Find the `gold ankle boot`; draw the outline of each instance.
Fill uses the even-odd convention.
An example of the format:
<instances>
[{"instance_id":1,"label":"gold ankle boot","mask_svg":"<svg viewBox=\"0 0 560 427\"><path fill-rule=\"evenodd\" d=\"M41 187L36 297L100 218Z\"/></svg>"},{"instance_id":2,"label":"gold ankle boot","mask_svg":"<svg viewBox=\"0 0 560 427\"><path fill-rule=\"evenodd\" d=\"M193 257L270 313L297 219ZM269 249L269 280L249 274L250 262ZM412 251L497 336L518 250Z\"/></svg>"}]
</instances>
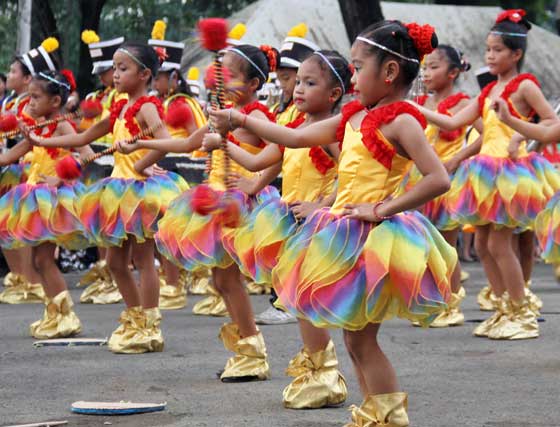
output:
<instances>
[{"instance_id":1,"label":"gold ankle boot","mask_svg":"<svg viewBox=\"0 0 560 427\"><path fill-rule=\"evenodd\" d=\"M494 302L493 302L496 298L494 294L491 289L490 285L483 287L477 296L477 302L479 305L481 311L494 311Z\"/></svg>"},{"instance_id":2,"label":"gold ankle boot","mask_svg":"<svg viewBox=\"0 0 560 427\"><path fill-rule=\"evenodd\" d=\"M227 362L223 372L219 378L224 382L243 382L268 379L270 374L265 344L264 339L260 331L255 335L243 338L240 337L237 325L230 323L222 326L219 337L224 344L225 348L235 353Z\"/></svg>"},{"instance_id":3,"label":"gold ankle boot","mask_svg":"<svg viewBox=\"0 0 560 427\"><path fill-rule=\"evenodd\" d=\"M183 281L179 280L176 286L170 285L166 283L164 275L159 277L160 285L159 308L166 310L175 310L180 309L185 307L187 303L187 292Z\"/></svg>"},{"instance_id":4,"label":"gold ankle boot","mask_svg":"<svg viewBox=\"0 0 560 427\"><path fill-rule=\"evenodd\" d=\"M198 270L193 272L189 272L190 285L188 287L188 292L193 295L207 295L211 293L210 287L210 282L211 274L210 270Z\"/></svg>"},{"instance_id":5,"label":"gold ankle boot","mask_svg":"<svg viewBox=\"0 0 560 427\"><path fill-rule=\"evenodd\" d=\"M554 270L554 274L557 281L560 281L560 263L553 265Z\"/></svg>"},{"instance_id":6,"label":"gold ankle boot","mask_svg":"<svg viewBox=\"0 0 560 427\"><path fill-rule=\"evenodd\" d=\"M465 270L461 270L460 277L460 282L463 283L470 279L470 274L466 271Z\"/></svg>"},{"instance_id":7,"label":"gold ankle boot","mask_svg":"<svg viewBox=\"0 0 560 427\"><path fill-rule=\"evenodd\" d=\"M228 316L227 308L224 300L213 287L209 286L208 288L210 295L195 304L192 311L194 315L203 315L219 317L223 317Z\"/></svg>"},{"instance_id":8,"label":"gold ankle boot","mask_svg":"<svg viewBox=\"0 0 560 427\"><path fill-rule=\"evenodd\" d=\"M246 288L249 295L261 295L266 293L266 288L264 285L260 285L256 283L252 280L247 279L246 282Z\"/></svg>"},{"instance_id":9,"label":"gold ankle boot","mask_svg":"<svg viewBox=\"0 0 560 427\"><path fill-rule=\"evenodd\" d=\"M462 286L457 293L452 293L447 309L438 316L430 325L430 327L435 328L441 328L453 326L459 326L464 324L465 318L464 314L460 311L460 305L466 294L465 290Z\"/></svg>"},{"instance_id":10,"label":"gold ankle boot","mask_svg":"<svg viewBox=\"0 0 560 427\"><path fill-rule=\"evenodd\" d=\"M159 327L161 319L161 315L158 308L144 309L139 306L128 308L122 312L119 321L121 324L112 334L108 342L108 346L111 351L115 353L138 354L149 352L157 352L163 350L163 338Z\"/></svg>"},{"instance_id":11,"label":"gold ankle boot","mask_svg":"<svg viewBox=\"0 0 560 427\"><path fill-rule=\"evenodd\" d=\"M536 338L539 336L539 327L536 313L531 309L529 299L526 297L523 301L519 302L510 300L511 313L506 318L506 320L492 328L488 336L492 339L499 340L518 340Z\"/></svg>"},{"instance_id":12,"label":"gold ankle boot","mask_svg":"<svg viewBox=\"0 0 560 427\"><path fill-rule=\"evenodd\" d=\"M30 325L30 334L37 339L42 339L63 338L72 336L81 332L81 324L79 319L72 309L73 303L68 290L61 292L52 299L47 298L45 302L46 307L42 319L35 322Z\"/></svg>"},{"instance_id":13,"label":"gold ankle boot","mask_svg":"<svg viewBox=\"0 0 560 427\"><path fill-rule=\"evenodd\" d=\"M507 313L509 311L508 304L509 298L506 291L501 298L492 299L493 304L495 312L487 319L478 325L473 331L473 335L480 337L487 337L491 329L498 324Z\"/></svg>"},{"instance_id":14,"label":"gold ankle boot","mask_svg":"<svg viewBox=\"0 0 560 427\"><path fill-rule=\"evenodd\" d=\"M121 302L123 299L116 283L112 279L104 280L100 279L89 285L82 293L80 297L80 302L86 304L113 304Z\"/></svg>"},{"instance_id":15,"label":"gold ankle boot","mask_svg":"<svg viewBox=\"0 0 560 427\"><path fill-rule=\"evenodd\" d=\"M330 340L325 350L310 354L305 349L297 355L302 355L304 359L301 364L303 372L294 379L283 391L283 403L286 408L297 409L313 409L338 405L344 402L347 397L347 390L346 383L344 378L338 369L338 362L333 341Z\"/></svg>"},{"instance_id":16,"label":"gold ankle boot","mask_svg":"<svg viewBox=\"0 0 560 427\"><path fill-rule=\"evenodd\" d=\"M398 392L378 395L371 395L366 398L360 407L352 405L350 409L352 414L352 422L345 425L345 427L373 427L377 426L390 427L409 427L409 420L407 410L408 402L406 393Z\"/></svg>"},{"instance_id":17,"label":"gold ankle boot","mask_svg":"<svg viewBox=\"0 0 560 427\"><path fill-rule=\"evenodd\" d=\"M36 303L43 303L47 299L41 284L30 284L23 275L9 273L9 277L5 276L4 283L6 287L0 294L0 303L13 304Z\"/></svg>"},{"instance_id":18,"label":"gold ankle boot","mask_svg":"<svg viewBox=\"0 0 560 427\"><path fill-rule=\"evenodd\" d=\"M109 270L105 260L100 260L95 263L92 266L81 278L77 285L78 287L85 286L92 284L100 280L105 281L111 280L111 278Z\"/></svg>"},{"instance_id":19,"label":"gold ankle boot","mask_svg":"<svg viewBox=\"0 0 560 427\"><path fill-rule=\"evenodd\" d=\"M542 301L536 294L531 291L530 287L533 281L529 280L525 282L525 294L528 299L530 308L538 317L540 314L540 310L541 310L543 306L543 302Z\"/></svg>"}]
</instances>

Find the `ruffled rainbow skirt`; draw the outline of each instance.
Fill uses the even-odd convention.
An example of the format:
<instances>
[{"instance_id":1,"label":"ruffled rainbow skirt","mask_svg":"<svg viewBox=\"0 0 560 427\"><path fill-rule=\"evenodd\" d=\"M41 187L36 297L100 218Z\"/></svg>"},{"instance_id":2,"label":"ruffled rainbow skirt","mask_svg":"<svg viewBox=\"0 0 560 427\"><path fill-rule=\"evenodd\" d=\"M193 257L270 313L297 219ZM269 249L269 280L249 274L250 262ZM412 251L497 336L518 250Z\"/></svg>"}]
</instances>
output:
<instances>
[{"instance_id":1,"label":"ruffled rainbow skirt","mask_svg":"<svg viewBox=\"0 0 560 427\"><path fill-rule=\"evenodd\" d=\"M272 282L279 298L279 304L297 316L305 318L318 327L338 327L350 330L360 330L370 323L379 323L396 316L429 325L438 314L446 308L450 293L450 277L457 262L457 253L426 218L416 211L398 214L378 225L333 214L327 209L322 209L311 216L285 244L277 265L272 272Z\"/></svg>"},{"instance_id":2,"label":"ruffled rainbow skirt","mask_svg":"<svg viewBox=\"0 0 560 427\"><path fill-rule=\"evenodd\" d=\"M93 245L103 247L120 246L131 236L141 243L148 239L153 238L157 230L157 223L163 216L172 200L188 189L188 185L182 177L170 172L164 175L155 175L143 180L107 177L88 187L79 201L79 217L83 224L87 236Z\"/></svg>"},{"instance_id":3,"label":"ruffled rainbow skirt","mask_svg":"<svg viewBox=\"0 0 560 427\"><path fill-rule=\"evenodd\" d=\"M0 198L0 243L3 248L14 249L25 246L32 246L47 242L51 242L68 249L81 249L89 246L89 241L85 238L83 228L79 219L77 201L85 191L85 187L80 181L70 185L64 184L58 188L44 184L20 184L14 187Z\"/></svg>"},{"instance_id":4,"label":"ruffled rainbow skirt","mask_svg":"<svg viewBox=\"0 0 560 427\"><path fill-rule=\"evenodd\" d=\"M193 211L192 205L194 189L190 189L174 200L161 220L158 225L158 231L155 237L158 251L171 261L185 269L191 271L210 268L226 268L232 265L235 261L226 249L226 245L232 252L236 233L238 228L227 227L224 223L223 211L218 209L206 215L200 215ZM258 204L258 197L264 197L273 190L268 187L255 197L250 197L239 190L231 190L226 193L240 208L239 227L244 227L254 206ZM218 191L221 200L227 195L224 191Z\"/></svg>"},{"instance_id":5,"label":"ruffled rainbow skirt","mask_svg":"<svg viewBox=\"0 0 560 427\"><path fill-rule=\"evenodd\" d=\"M540 212L535 221L535 232L541 248L542 250L541 256L546 262L556 264L560 263L560 191L550 200L544 210Z\"/></svg>"},{"instance_id":6,"label":"ruffled rainbow skirt","mask_svg":"<svg viewBox=\"0 0 560 427\"><path fill-rule=\"evenodd\" d=\"M492 224L499 227L518 228L523 230L532 229L536 216L545 206L550 199L560 187L560 175L548 161L536 153L531 153L527 156L516 160L508 158L498 158L485 155L478 155L463 162L457 170L451 184L451 188L447 195L452 218L463 224L471 224L477 226Z\"/></svg>"}]
</instances>

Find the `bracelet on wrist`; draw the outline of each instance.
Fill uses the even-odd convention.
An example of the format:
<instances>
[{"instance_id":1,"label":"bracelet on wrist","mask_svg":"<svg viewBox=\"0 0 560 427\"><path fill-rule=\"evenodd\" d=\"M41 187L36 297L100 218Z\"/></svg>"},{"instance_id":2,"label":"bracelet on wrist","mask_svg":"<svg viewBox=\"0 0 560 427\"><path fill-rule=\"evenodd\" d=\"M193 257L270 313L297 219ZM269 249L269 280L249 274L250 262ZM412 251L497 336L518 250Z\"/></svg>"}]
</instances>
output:
<instances>
[{"instance_id":1,"label":"bracelet on wrist","mask_svg":"<svg viewBox=\"0 0 560 427\"><path fill-rule=\"evenodd\" d=\"M390 218L392 216L383 216L378 213L378 210L380 206L384 204L384 201L380 201L376 203L373 208L373 212L374 216L378 218L380 221L385 220Z\"/></svg>"}]
</instances>

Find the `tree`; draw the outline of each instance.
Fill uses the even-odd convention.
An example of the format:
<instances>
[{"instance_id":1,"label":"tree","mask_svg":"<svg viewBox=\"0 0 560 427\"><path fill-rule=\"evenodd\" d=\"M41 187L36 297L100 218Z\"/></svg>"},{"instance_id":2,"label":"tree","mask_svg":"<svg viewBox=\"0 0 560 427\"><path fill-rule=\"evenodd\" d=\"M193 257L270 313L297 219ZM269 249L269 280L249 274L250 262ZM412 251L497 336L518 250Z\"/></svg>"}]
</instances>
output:
<instances>
[{"instance_id":1,"label":"tree","mask_svg":"<svg viewBox=\"0 0 560 427\"><path fill-rule=\"evenodd\" d=\"M379 0L338 0L346 30L349 40L353 41L367 26L384 19Z\"/></svg>"}]
</instances>

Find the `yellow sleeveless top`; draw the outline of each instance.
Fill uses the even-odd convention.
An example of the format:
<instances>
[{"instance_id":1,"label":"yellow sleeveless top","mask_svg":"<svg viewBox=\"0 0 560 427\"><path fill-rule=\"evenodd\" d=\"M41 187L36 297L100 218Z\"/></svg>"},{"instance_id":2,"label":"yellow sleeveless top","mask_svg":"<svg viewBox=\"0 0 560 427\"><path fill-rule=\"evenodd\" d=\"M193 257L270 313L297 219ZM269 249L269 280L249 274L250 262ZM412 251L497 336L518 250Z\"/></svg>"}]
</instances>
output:
<instances>
[{"instance_id":1,"label":"yellow sleeveless top","mask_svg":"<svg viewBox=\"0 0 560 427\"><path fill-rule=\"evenodd\" d=\"M482 146L479 154L500 158L505 158L509 157L507 149L509 145L511 138L515 131L499 120L495 112L491 107L491 102L487 97L484 102L483 117L483 125ZM519 146L518 157L526 157L528 154L525 142ZM527 117L523 116L518 112L519 116L522 120L527 121Z\"/></svg>"},{"instance_id":2,"label":"yellow sleeveless top","mask_svg":"<svg viewBox=\"0 0 560 427\"><path fill-rule=\"evenodd\" d=\"M54 157L51 156L45 147L34 146L32 152L33 154L27 181L28 184L36 184L42 181L42 176L50 176L54 177L57 176L55 168L58 162L64 157L71 154L69 150L58 148Z\"/></svg>"},{"instance_id":3,"label":"yellow sleeveless top","mask_svg":"<svg viewBox=\"0 0 560 427\"><path fill-rule=\"evenodd\" d=\"M151 150L148 149L139 149L129 154L125 154L117 152L114 153L114 165L111 177L114 178L119 178L145 180L147 177L137 172L134 168L134 164L143 157ZM120 141L131 138L131 135L125 124L124 118L116 118L113 129L114 141Z\"/></svg>"},{"instance_id":4,"label":"yellow sleeveless top","mask_svg":"<svg viewBox=\"0 0 560 427\"><path fill-rule=\"evenodd\" d=\"M450 159L464 147L465 143L466 128L465 126L455 140L450 141L441 137L440 129L432 124L428 124L425 132L427 139L434 149L441 161L446 161Z\"/></svg>"},{"instance_id":5,"label":"yellow sleeveless top","mask_svg":"<svg viewBox=\"0 0 560 427\"><path fill-rule=\"evenodd\" d=\"M286 110L281 113L277 113L276 116L276 123L283 126L295 120L299 114L299 110L297 110L296 105L292 103Z\"/></svg>"},{"instance_id":6,"label":"yellow sleeveless top","mask_svg":"<svg viewBox=\"0 0 560 427\"><path fill-rule=\"evenodd\" d=\"M211 170L209 175L208 182L214 189L223 191L227 190L224 184L225 176L225 156L223 150L213 150L211 157ZM235 173L248 178L254 177L257 174L251 172L232 160L230 160L230 173ZM240 147L252 154L257 154L263 149L246 143L240 142Z\"/></svg>"},{"instance_id":7,"label":"yellow sleeveless top","mask_svg":"<svg viewBox=\"0 0 560 427\"><path fill-rule=\"evenodd\" d=\"M397 153L393 156L391 169L388 169L372 156L362 141L362 134L359 129L354 131L349 121L346 125L343 147L339 158L338 177L338 190L335 202L330 211L338 214L342 212L345 204L366 203L373 203L381 201L393 194L403 177L411 161ZM388 141L378 129L376 132L383 142L392 148L392 144Z\"/></svg>"},{"instance_id":8,"label":"yellow sleeveless top","mask_svg":"<svg viewBox=\"0 0 560 427\"><path fill-rule=\"evenodd\" d=\"M331 168L324 174L319 171L313 163L309 153L311 148L292 149L286 148L283 155L282 170L282 199L289 203L297 201L304 201L315 202L327 196L332 193L335 179L337 174L337 170L336 166Z\"/></svg>"},{"instance_id":9,"label":"yellow sleeveless top","mask_svg":"<svg viewBox=\"0 0 560 427\"><path fill-rule=\"evenodd\" d=\"M166 113L167 115L168 109L172 102L178 99L184 99L191 111L197 128L203 127L207 122L206 118L199 103L192 98L184 94L176 94L167 98L163 103L165 115ZM173 127L167 124L167 128L172 138L186 138L190 135L184 127Z\"/></svg>"}]
</instances>

